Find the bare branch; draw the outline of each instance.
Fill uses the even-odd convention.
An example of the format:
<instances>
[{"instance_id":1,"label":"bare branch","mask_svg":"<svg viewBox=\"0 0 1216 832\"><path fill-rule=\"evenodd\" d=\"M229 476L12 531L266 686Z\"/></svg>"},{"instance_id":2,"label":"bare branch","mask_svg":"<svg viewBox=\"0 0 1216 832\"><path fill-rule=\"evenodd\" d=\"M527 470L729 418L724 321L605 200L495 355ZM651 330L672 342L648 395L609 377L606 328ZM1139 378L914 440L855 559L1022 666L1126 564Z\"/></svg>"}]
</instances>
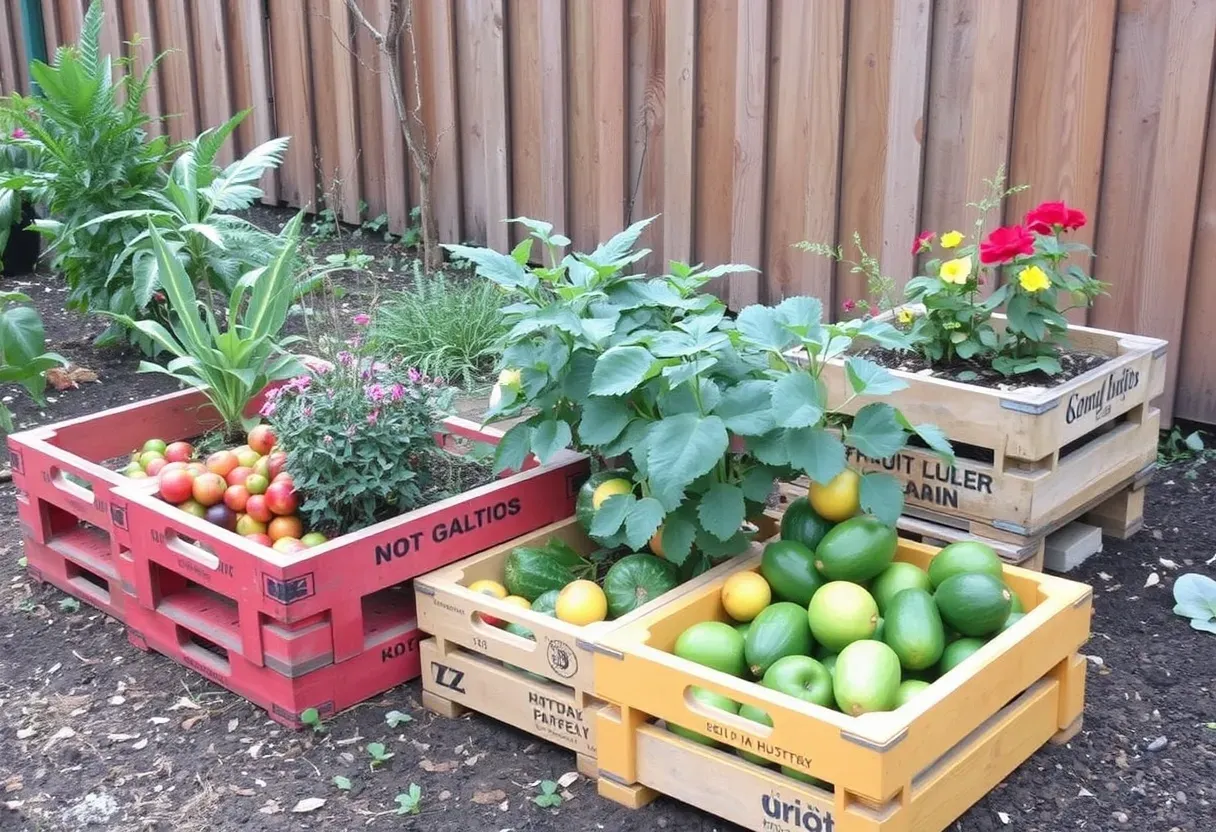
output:
<instances>
[{"instance_id":1,"label":"bare branch","mask_svg":"<svg viewBox=\"0 0 1216 832\"><path fill-rule=\"evenodd\" d=\"M370 33L377 44L383 46L386 37L376 28L364 14L357 0L346 0L346 5L355 15L359 23Z\"/></svg>"}]
</instances>

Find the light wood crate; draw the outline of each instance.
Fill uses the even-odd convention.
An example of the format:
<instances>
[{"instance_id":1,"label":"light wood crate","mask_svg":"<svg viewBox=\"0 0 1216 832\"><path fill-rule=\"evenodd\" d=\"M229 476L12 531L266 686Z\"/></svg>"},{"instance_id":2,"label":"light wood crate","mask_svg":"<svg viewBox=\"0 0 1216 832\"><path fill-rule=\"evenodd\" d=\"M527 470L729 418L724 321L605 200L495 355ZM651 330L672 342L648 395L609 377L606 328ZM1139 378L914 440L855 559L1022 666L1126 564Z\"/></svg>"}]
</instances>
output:
<instances>
[{"instance_id":1,"label":"light wood crate","mask_svg":"<svg viewBox=\"0 0 1216 832\"><path fill-rule=\"evenodd\" d=\"M719 565L619 619L582 627L521 608L467 588L482 578L502 582L506 558L518 546L541 546L556 537L584 555L599 549L572 516L414 580L419 627L433 637L422 645L424 705L440 714L454 716L469 708L576 752L581 769L594 772L596 713L602 704L595 698L594 642L604 634L638 619L732 570L736 564L759 554L762 545L754 542L745 554ZM484 622L483 615L515 623L534 632L535 642ZM756 540L768 539L777 533L778 517L766 515L759 520Z\"/></svg>"},{"instance_id":2,"label":"light wood crate","mask_svg":"<svg viewBox=\"0 0 1216 832\"><path fill-rule=\"evenodd\" d=\"M598 713L598 754L601 795L635 808L662 793L752 830L833 830L837 832L931 832L942 830L1048 741L1065 741L1081 730L1086 660L1077 653L1089 636L1092 590L1086 585L1005 565L1005 580L1026 606L1027 616L897 711L851 717L679 658L670 652L679 634L697 621L728 620L719 596L727 574L606 635L597 643L595 694L614 705ZM805 784L735 755L685 740L655 723L663 719L832 783L832 791ZM766 711L774 723L771 728L707 706L689 695L696 686ZM896 558L926 567L938 549L902 540ZM756 558L735 569L759 569Z\"/></svg>"},{"instance_id":3,"label":"light wood crate","mask_svg":"<svg viewBox=\"0 0 1216 832\"><path fill-rule=\"evenodd\" d=\"M995 389L897 370L890 372L909 386L881 399L900 409L911 422L937 424L955 446L957 460L951 466L929 450L910 448L886 460L870 460L849 448L849 463L862 471L885 470L901 480L909 508L930 515L969 521L972 534L1008 540L1040 538L1066 522L1100 495L1112 494L1155 462L1160 413L1151 403L1164 392L1167 341L1084 327L1069 328L1069 343L1072 347L1110 356L1107 362L1082 375L1051 388ZM822 376L830 402L841 402L845 412L854 413L873 400L864 396L852 400L842 358L826 363ZM993 318L994 326L1003 327L1003 315Z\"/></svg>"}]
</instances>

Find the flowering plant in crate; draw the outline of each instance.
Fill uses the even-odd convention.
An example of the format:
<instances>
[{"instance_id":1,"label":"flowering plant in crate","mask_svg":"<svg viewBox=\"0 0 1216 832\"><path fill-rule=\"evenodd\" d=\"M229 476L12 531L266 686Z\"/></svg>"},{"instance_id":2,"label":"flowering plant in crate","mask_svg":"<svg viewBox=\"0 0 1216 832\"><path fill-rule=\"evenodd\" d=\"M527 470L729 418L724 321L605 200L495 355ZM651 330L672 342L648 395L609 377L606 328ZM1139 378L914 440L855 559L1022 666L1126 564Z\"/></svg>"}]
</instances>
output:
<instances>
[{"instance_id":1,"label":"flowering plant in crate","mask_svg":"<svg viewBox=\"0 0 1216 832\"><path fill-rule=\"evenodd\" d=\"M449 410L454 394L451 387L395 360L381 361L365 347L363 337L352 338L334 360L292 380L268 396L262 410L287 454L286 467L304 498L299 509L309 526L343 534L433 502L439 493L464 491L470 485L460 482L461 475L476 477L479 484L487 478L486 466L463 461L436 445L440 414Z\"/></svg>"},{"instance_id":2,"label":"flowering plant in crate","mask_svg":"<svg viewBox=\"0 0 1216 832\"><path fill-rule=\"evenodd\" d=\"M818 483L828 483L845 469L845 443L869 455L887 456L901 449L913 429L942 446L940 434L928 427L912 428L891 406L875 401L854 419L829 406L817 373L825 356L842 353L858 334L901 344L905 337L890 325L875 321L822 325L818 300L792 297L776 307L748 307L733 321L721 301L702 290L710 280L752 268L731 264L708 269L672 262L669 274L652 277L630 273L629 267L649 252L632 250L649 220L636 223L588 254L558 255L571 242L545 222L519 218L531 233L510 255L483 248L446 246L504 289L512 302L502 309L510 329L504 340L504 366L487 418L527 417L506 433L496 452L496 467L514 467L530 452L543 460L568 445L620 466L631 482L595 506L588 532L605 547L652 548L693 573L706 567L712 558L739 553L748 543L743 521L761 510L777 479L805 473ZM903 505L900 487L887 475L867 475L862 484L862 508L893 523ZM880 396L902 385L881 368L861 359L850 359L855 395ZM790 365L781 353L801 343L812 358L806 367ZM543 245L548 265L528 266L534 242Z\"/></svg>"}]
</instances>

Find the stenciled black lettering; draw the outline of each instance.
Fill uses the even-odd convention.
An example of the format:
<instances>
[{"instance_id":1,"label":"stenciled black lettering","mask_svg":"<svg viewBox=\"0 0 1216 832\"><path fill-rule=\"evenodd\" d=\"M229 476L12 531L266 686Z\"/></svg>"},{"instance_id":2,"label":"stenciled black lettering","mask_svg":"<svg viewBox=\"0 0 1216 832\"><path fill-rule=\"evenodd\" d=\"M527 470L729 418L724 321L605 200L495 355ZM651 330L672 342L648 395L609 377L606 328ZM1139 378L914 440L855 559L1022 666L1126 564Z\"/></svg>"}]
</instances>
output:
<instances>
[{"instance_id":1,"label":"stenciled black lettering","mask_svg":"<svg viewBox=\"0 0 1216 832\"><path fill-rule=\"evenodd\" d=\"M518 515L522 509L520 499L514 496L507 501L507 514L511 516Z\"/></svg>"}]
</instances>

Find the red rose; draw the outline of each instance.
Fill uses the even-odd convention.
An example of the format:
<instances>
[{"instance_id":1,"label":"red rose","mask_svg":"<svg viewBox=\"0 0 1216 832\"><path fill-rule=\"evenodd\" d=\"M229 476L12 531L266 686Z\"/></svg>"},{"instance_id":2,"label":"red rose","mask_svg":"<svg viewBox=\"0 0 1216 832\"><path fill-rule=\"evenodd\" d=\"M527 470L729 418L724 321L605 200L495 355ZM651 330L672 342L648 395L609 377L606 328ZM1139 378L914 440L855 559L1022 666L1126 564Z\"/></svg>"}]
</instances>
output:
<instances>
[{"instance_id":1,"label":"red rose","mask_svg":"<svg viewBox=\"0 0 1216 832\"><path fill-rule=\"evenodd\" d=\"M923 231L915 238L911 254L916 255L929 248L931 242L936 235L934 231Z\"/></svg>"},{"instance_id":2,"label":"red rose","mask_svg":"<svg viewBox=\"0 0 1216 832\"><path fill-rule=\"evenodd\" d=\"M1087 217L1085 213L1078 209L1073 209L1069 208L1067 212L1067 220L1062 224L1065 229L1070 230L1078 229L1084 226L1087 222Z\"/></svg>"},{"instance_id":3,"label":"red rose","mask_svg":"<svg viewBox=\"0 0 1216 832\"><path fill-rule=\"evenodd\" d=\"M1069 210L1063 200L1054 202L1044 202L1027 213L1025 219L1025 225L1031 230L1040 234L1052 234L1055 226L1062 226L1067 222Z\"/></svg>"},{"instance_id":4,"label":"red rose","mask_svg":"<svg viewBox=\"0 0 1216 832\"><path fill-rule=\"evenodd\" d=\"M983 264L999 264L1012 260L1018 256L1034 254L1034 238L1031 232L1021 225L996 228L980 245L980 259Z\"/></svg>"}]
</instances>

